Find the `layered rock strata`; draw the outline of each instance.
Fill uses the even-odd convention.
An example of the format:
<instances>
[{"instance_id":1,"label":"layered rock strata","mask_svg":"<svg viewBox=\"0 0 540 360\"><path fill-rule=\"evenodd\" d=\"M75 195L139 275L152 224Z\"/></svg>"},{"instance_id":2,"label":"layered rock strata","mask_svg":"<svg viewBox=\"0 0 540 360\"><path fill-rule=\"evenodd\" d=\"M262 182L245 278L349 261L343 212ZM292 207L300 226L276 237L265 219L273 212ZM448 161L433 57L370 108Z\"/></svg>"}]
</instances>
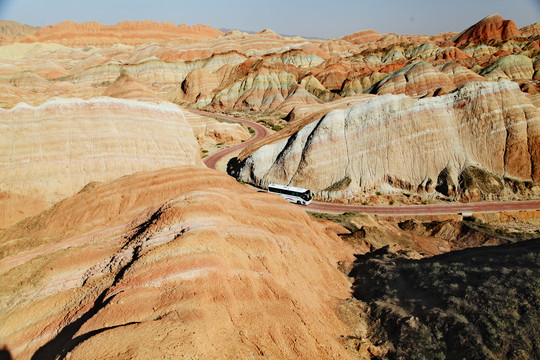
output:
<instances>
[{"instance_id":1,"label":"layered rock strata","mask_svg":"<svg viewBox=\"0 0 540 360\"><path fill-rule=\"evenodd\" d=\"M521 33L513 21L504 19L499 14L494 14L483 19L457 36L454 42L458 46L476 41L496 40L499 41L507 40L521 36Z\"/></svg>"},{"instance_id":2,"label":"layered rock strata","mask_svg":"<svg viewBox=\"0 0 540 360\"><path fill-rule=\"evenodd\" d=\"M184 111L184 115L187 122L192 128L195 137L202 148L211 145L229 145L239 143L248 140L252 135L238 123L230 123L222 121L219 121L213 118L199 115L189 111Z\"/></svg>"},{"instance_id":3,"label":"layered rock strata","mask_svg":"<svg viewBox=\"0 0 540 360\"><path fill-rule=\"evenodd\" d=\"M265 188L272 182L310 188L322 199L350 200L367 193L424 193L454 198L473 199L496 197L505 198L515 196L511 190L515 181L526 187L540 181L540 142L540 113L514 82L502 81L496 83L484 82L468 83L449 95L416 100L406 96L388 95L364 99L357 105L330 111L285 138L275 138L274 142L240 155L241 165L232 171L238 179Z\"/></svg>"},{"instance_id":4,"label":"layered rock strata","mask_svg":"<svg viewBox=\"0 0 540 360\"><path fill-rule=\"evenodd\" d=\"M453 90L455 86L451 79L447 75L424 62L420 61L411 64L393 73L376 84L371 91L376 94L405 94L414 97L422 97L445 94Z\"/></svg>"},{"instance_id":5,"label":"layered rock strata","mask_svg":"<svg viewBox=\"0 0 540 360\"><path fill-rule=\"evenodd\" d=\"M154 41L175 38L186 38L199 40L210 39L223 35L222 31L214 29L209 26L199 25L188 26L184 24L177 25L167 22L162 23L150 21L125 21L111 26L103 25L97 22L76 23L71 21L66 21L52 26L46 26L20 41L24 43L33 42L48 42L59 43L70 46L82 46L95 45L99 46L112 45L118 43L129 44L133 45L150 43Z\"/></svg>"},{"instance_id":6,"label":"layered rock strata","mask_svg":"<svg viewBox=\"0 0 540 360\"><path fill-rule=\"evenodd\" d=\"M27 216L41 212L45 204L49 206L66 197L74 194L87 184L94 181L107 181L139 171L160 169L173 166L201 164L199 149L192 130L180 109L172 104L149 104L140 102L108 98L100 98L87 101L74 99L52 100L38 107L32 107L21 104L10 110L0 109L0 132L4 135L0 143L0 183L2 215L0 229ZM26 209L26 203L31 198L31 203L43 205Z\"/></svg>"},{"instance_id":7,"label":"layered rock strata","mask_svg":"<svg viewBox=\"0 0 540 360\"><path fill-rule=\"evenodd\" d=\"M510 79L522 85L522 91L534 93L540 77L530 73L532 65L536 74L540 47L534 25L523 29L523 35L511 21L492 15L459 34L445 33L434 36L385 34L365 30L339 39L309 40L298 37L282 37L269 30L249 34L233 31L222 36L211 28L202 26L176 26L169 23L127 22L107 27L96 22L80 24L67 22L43 28L25 39L25 43L16 43L0 47L0 79L10 83L24 94L26 103L37 105L51 97L77 97L87 99L103 94L123 73L152 91L142 90L141 98L148 99L148 94L186 106L215 111L276 111L284 116L293 109L294 103L308 103L327 102L361 93L396 94L404 93L413 96L437 96L449 93L467 81ZM0 96L0 103L7 107L14 106L18 100L9 93ZM116 86L115 95L124 92ZM297 91L299 85L307 91Z\"/></svg>"},{"instance_id":8,"label":"layered rock strata","mask_svg":"<svg viewBox=\"0 0 540 360\"><path fill-rule=\"evenodd\" d=\"M337 268L338 259L353 259L352 254L338 237L313 220L301 209L289 204L279 196L252 191L223 174L201 167L180 167L128 176L109 183L90 186L38 216L28 219L0 233L0 331L3 343L16 359L68 357L81 359L174 357L211 358L245 358L258 357L281 359L303 358L348 359L356 358L344 348L339 338L348 335L348 329L334 311L337 301L349 297L350 282Z\"/></svg>"}]
</instances>

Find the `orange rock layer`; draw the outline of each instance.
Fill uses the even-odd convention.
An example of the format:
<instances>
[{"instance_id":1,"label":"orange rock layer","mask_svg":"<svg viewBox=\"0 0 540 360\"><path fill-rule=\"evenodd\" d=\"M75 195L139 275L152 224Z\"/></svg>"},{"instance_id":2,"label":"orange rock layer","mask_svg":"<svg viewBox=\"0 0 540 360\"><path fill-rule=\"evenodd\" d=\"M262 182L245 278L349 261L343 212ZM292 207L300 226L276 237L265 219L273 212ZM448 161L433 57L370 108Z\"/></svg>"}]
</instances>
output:
<instances>
[{"instance_id":1,"label":"orange rock layer","mask_svg":"<svg viewBox=\"0 0 540 360\"><path fill-rule=\"evenodd\" d=\"M22 97L31 104L39 104L51 96L89 98L103 94L117 97L155 101L161 99L209 110L279 111L284 115L291 110L291 103L326 102L362 93L403 93L414 97L443 95L454 90L468 81L510 79L519 83L523 91L535 91L540 80L537 54L540 48L534 24L519 31L512 22L494 14L459 34L444 33L434 36L379 34L370 30L349 35L339 39L317 40L282 37L268 30L252 35L234 31L220 37L219 31L203 26L175 26L169 23L127 22L107 27L96 22L81 24L66 22L44 28L24 40L29 43L14 44L0 48L0 59L5 59L0 68L0 78L18 89L0 94L0 103L7 107L14 106ZM516 55L527 57L527 63L512 65ZM123 81L108 89L122 75L129 76L130 81ZM305 91L296 91L300 85Z\"/></svg>"},{"instance_id":2,"label":"orange rock layer","mask_svg":"<svg viewBox=\"0 0 540 360\"><path fill-rule=\"evenodd\" d=\"M500 15L496 14L497 15L491 15L483 19L460 34L455 40L456 47L479 40L494 40L501 41L510 39L520 37L521 33L513 21L503 19Z\"/></svg>"},{"instance_id":3,"label":"orange rock layer","mask_svg":"<svg viewBox=\"0 0 540 360\"><path fill-rule=\"evenodd\" d=\"M166 39L183 38L187 38L195 40L202 40L214 38L223 35L222 31L214 29L210 26L198 25L188 26L184 24L177 26L171 23L167 22L162 23L150 21L126 21L110 26L103 25L97 22L76 23L71 21L65 21L55 25L43 27L35 33L21 40L22 43L41 42L53 42L71 46L81 46L94 45L99 46L112 45L116 43L130 44L131 45L143 44Z\"/></svg>"},{"instance_id":4,"label":"orange rock layer","mask_svg":"<svg viewBox=\"0 0 540 360\"><path fill-rule=\"evenodd\" d=\"M89 187L39 216L28 219L0 234L0 330L3 342L17 359L71 356L80 359L111 358L149 358L157 356L213 358L242 358L261 357L279 359L305 358L344 359L354 358L338 340L349 331L335 313L336 300L348 298L350 283L337 268L337 259L351 259L351 255L339 238L311 219L303 210L288 203L279 196L256 192L215 171L196 167L180 167L161 171L140 173L106 184Z\"/></svg>"}]
</instances>

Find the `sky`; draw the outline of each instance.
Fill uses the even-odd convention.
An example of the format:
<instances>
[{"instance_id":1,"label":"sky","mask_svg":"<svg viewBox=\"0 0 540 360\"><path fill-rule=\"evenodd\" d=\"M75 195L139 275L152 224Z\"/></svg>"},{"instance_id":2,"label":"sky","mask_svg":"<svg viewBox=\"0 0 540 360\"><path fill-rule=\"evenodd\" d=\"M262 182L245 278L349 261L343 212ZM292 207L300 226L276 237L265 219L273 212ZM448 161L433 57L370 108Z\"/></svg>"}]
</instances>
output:
<instances>
[{"instance_id":1,"label":"sky","mask_svg":"<svg viewBox=\"0 0 540 360\"><path fill-rule=\"evenodd\" d=\"M184 23L188 25L199 24L210 25L215 28L238 29L246 31L259 31L267 28L281 34L323 38L332 38L339 37L362 30L372 29L380 33L417 34L430 35L451 31L457 32L462 31L487 16L498 13L503 17L514 21L519 28L540 21L540 0L343 0L270 0L262 1L230 0L226 1L212 0L0 0L0 20L10 20L36 26L52 25L67 20L78 22L97 21L106 25L112 25L124 20L140 20L167 21L177 24Z\"/></svg>"}]
</instances>

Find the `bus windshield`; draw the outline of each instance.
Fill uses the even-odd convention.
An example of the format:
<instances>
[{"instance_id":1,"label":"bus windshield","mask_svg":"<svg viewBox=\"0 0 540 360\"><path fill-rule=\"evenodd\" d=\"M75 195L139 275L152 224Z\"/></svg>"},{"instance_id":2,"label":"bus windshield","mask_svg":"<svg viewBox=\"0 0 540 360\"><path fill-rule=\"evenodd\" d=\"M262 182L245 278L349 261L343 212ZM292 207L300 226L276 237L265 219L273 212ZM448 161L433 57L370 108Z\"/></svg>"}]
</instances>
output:
<instances>
[{"instance_id":1,"label":"bus windshield","mask_svg":"<svg viewBox=\"0 0 540 360\"><path fill-rule=\"evenodd\" d=\"M310 201L312 198L311 191L309 190L305 190L307 191L301 194L301 198L305 200L306 201Z\"/></svg>"}]
</instances>

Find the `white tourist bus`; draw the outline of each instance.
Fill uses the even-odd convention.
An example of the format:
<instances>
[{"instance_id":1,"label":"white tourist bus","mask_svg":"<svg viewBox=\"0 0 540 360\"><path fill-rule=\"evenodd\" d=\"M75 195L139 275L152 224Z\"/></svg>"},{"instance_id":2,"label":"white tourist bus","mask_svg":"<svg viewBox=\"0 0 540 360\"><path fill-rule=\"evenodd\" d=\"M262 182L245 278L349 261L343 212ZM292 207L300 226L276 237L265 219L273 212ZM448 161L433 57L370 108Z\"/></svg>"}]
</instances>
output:
<instances>
[{"instance_id":1,"label":"white tourist bus","mask_svg":"<svg viewBox=\"0 0 540 360\"><path fill-rule=\"evenodd\" d=\"M277 194L281 196L285 199L292 203L300 204L302 205L306 205L310 204L313 196L312 192L310 190L301 188L282 185L274 184L270 184L268 188L268 192Z\"/></svg>"}]
</instances>

